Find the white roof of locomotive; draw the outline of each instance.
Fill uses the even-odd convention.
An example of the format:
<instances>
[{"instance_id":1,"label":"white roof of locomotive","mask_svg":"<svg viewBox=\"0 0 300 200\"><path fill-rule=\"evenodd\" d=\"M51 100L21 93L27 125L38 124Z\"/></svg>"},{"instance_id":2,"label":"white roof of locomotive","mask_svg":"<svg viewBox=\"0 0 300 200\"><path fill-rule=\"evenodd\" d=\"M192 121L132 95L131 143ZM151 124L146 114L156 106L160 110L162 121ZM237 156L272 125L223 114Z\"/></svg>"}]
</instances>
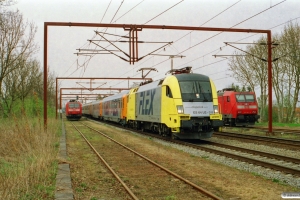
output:
<instances>
[{"instance_id":1,"label":"white roof of locomotive","mask_svg":"<svg viewBox=\"0 0 300 200\"><path fill-rule=\"evenodd\" d=\"M103 102L112 100L121 98L124 94L128 94L129 92L129 90L124 90L119 93L114 95L112 95L107 97L102 100Z\"/></svg>"},{"instance_id":2,"label":"white roof of locomotive","mask_svg":"<svg viewBox=\"0 0 300 200\"><path fill-rule=\"evenodd\" d=\"M139 90L138 88L137 92L141 92L156 88L157 88L159 84L162 80L157 80L155 81L154 81L150 83L148 83L139 87Z\"/></svg>"}]
</instances>

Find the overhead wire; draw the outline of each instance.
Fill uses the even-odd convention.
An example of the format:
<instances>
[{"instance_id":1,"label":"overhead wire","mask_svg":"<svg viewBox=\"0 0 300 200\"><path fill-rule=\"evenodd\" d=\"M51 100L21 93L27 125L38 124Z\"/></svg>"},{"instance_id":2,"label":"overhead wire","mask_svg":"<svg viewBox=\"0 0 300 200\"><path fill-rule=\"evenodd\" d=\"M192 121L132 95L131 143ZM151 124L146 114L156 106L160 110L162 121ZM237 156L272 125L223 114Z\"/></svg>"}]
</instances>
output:
<instances>
[{"instance_id":1,"label":"overhead wire","mask_svg":"<svg viewBox=\"0 0 300 200\"><path fill-rule=\"evenodd\" d=\"M269 29L271 30L278 27L293 21L299 19L300 17L296 17L298 18L295 18L291 20L289 20L287 21L272 27L268 28ZM256 34L253 34L244 38L234 41L237 42L247 39L256 35L258 35L258 33L254 33ZM224 77L224 78L215 79L215 81L220 80L228 77ZM222 46L225 47L227 46Z\"/></svg>"},{"instance_id":2,"label":"overhead wire","mask_svg":"<svg viewBox=\"0 0 300 200\"><path fill-rule=\"evenodd\" d=\"M240 24L245 22L246 21L250 20L252 18L257 16L262 13L267 11L267 10L271 9L280 4L286 1L287 0L284 0L268 8L263 10L256 14L230 27L231 28L235 27ZM224 32L222 31L218 33L192 46L180 52L179 54L183 54L182 53L187 51L207 41L221 34L222 33ZM167 60L164 60L160 62L153 66L154 67L159 65L169 60L170 59L165 59ZM200 56L193 60L196 60L204 57L205 56ZM181 66L186 64L187 63L181 65ZM213 52L216 51L215 49ZM216 49L219 50L219 49L220 48ZM206 53L205 55L207 55Z\"/></svg>"},{"instance_id":3,"label":"overhead wire","mask_svg":"<svg viewBox=\"0 0 300 200\"><path fill-rule=\"evenodd\" d=\"M112 23L114 23L118 20L120 19L130 12L139 5L146 0L143 0L137 4L130 9L118 18ZM86 69L88 64L94 55L92 55L87 58L86 55L83 63L81 66L86 66L85 69ZM112 22L120 9L124 1L125 0L123 0L112 18L110 23ZM101 24L111 4L112 0L111 0L108 5L104 14L100 22ZM79 68L77 66L77 68L73 73L68 76L70 76L76 72ZM89 46L85 47L89 49L91 43L89 42L87 45ZM91 38L94 39L97 35L98 34L93 34L95 35ZM85 71L84 70L81 76L83 77ZM94 49L98 48L95 45ZM83 48L86 44L82 46ZM105 33L107 29L108 28L106 28ZM77 60L78 62L78 57ZM98 28L97 29L98 31Z\"/></svg>"},{"instance_id":4,"label":"overhead wire","mask_svg":"<svg viewBox=\"0 0 300 200\"><path fill-rule=\"evenodd\" d=\"M170 8L167 9L157 15L149 20L145 23L143 24L146 24L158 17L164 13L168 11L173 8L185 0L180 0L182 1L178 2L170 7ZM121 75L124 75L128 73L132 70L136 68L135 66L134 68L129 71L126 72ZM120 83L115 84L114 86L118 84ZM123 82L125 81L122 81L119 83Z\"/></svg>"},{"instance_id":5,"label":"overhead wire","mask_svg":"<svg viewBox=\"0 0 300 200\"><path fill-rule=\"evenodd\" d=\"M175 4L169 8L157 15L151 19L144 23L144 25L148 23L161 15L173 8L185 0L181 0L181 1Z\"/></svg>"},{"instance_id":6,"label":"overhead wire","mask_svg":"<svg viewBox=\"0 0 300 200\"><path fill-rule=\"evenodd\" d=\"M122 1L119 6L112 18L110 22L110 23L112 22L119 11L121 7L123 4L124 0L122 0ZM84 62L85 66L85 69L86 69L88 64L94 55L91 55L87 60L87 62ZM111 0L108 7L107 8L105 12L106 15L106 13L107 11L112 1L113 0ZM83 78L85 71L85 70L82 72L81 78L82 76ZM102 18L100 23L101 23L103 19L105 15L103 17L103 18ZM104 32L108 31L107 30L107 28L106 28ZM95 34L93 38L97 37L96 36L96 34ZM98 44L100 42L99 40ZM97 47L93 48L96 49L96 48Z\"/></svg>"},{"instance_id":7,"label":"overhead wire","mask_svg":"<svg viewBox=\"0 0 300 200\"><path fill-rule=\"evenodd\" d=\"M118 18L112 23L114 23L118 20L120 19L130 12L139 5L146 0L143 0L141 1L126 12ZM82 65L86 66L87 69L87 66L90 61L94 55L92 55L87 59L86 55L85 58L85 59ZM111 4L112 0L111 0L108 6L107 7L105 12L100 22L101 24ZM123 0L115 13L114 16L111 21L112 22L120 9L124 1L125 0ZM98 34L93 34L95 35L91 38L94 39L97 35ZM85 48L89 48L91 43L89 42L87 47ZM95 45L94 49L98 48ZM82 49L86 44L81 47ZM98 31L98 28L97 29Z\"/></svg>"},{"instance_id":8,"label":"overhead wire","mask_svg":"<svg viewBox=\"0 0 300 200\"><path fill-rule=\"evenodd\" d=\"M77 66L76 70L73 72L68 76L66 77L69 77L73 74L79 69L78 66L78 65L81 67L87 65L85 64L89 62L91 58L87 59L89 60L85 59L88 57L85 57L83 64L81 66L79 65L78 60L79 62L78 57L76 60L73 64L76 62ZM110 0L110 1L101 19L100 23L102 23L103 20L111 4L112 0ZM84 46L88 45L87 49L90 45L89 44L91 43L86 43L79 48L81 48L86 47ZM65 74L69 69L64 73Z\"/></svg>"},{"instance_id":9,"label":"overhead wire","mask_svg":"<svg viewBox=\"0 0 300 200\"><path fill-rule=\"evenodd\" d=\"M205 22L200 25L200 27L212 20L226 11L234 6L242 0L240 0L235 3L231 5L211 18ZM174 47L174 43L180 40L185 37L193 31L190 31L189 33L176 40L175 41L171 46ZM149 60L155 56L153 56L149 58L139 65L139 66L133 68L137 68L138 67ZM154 67L158 65L162 63L158 63L158 64L151 66ZM130 72L126 72L125 74L129 73ZM164 62L168 60L170 59L165 60ZM178 55L181 53L176 54ZM178 49L177 52L179 52ZM161 52L160 50L159 52Z\"/></svg>"},{"instance_id":10,"label":"overhead wire","mask_svg":"<svg viewBox=\"0 0 300 200\"><path fill-rule=\"evenodd\" d=\"M119 11L121 7L123 4L124 0L122 0L122 1L114 15L110 22L111 24L113 20Z\"/></svg>"},{"instance_id":11,"label":"overhead wire","mask_svg":"<svg viewBox=\"0 0 300 200\"><path fill-rule=\"evenodd\" d=\"M285 0L280 2L279 3L274 5L269 8L262 11L246 19L231 27L229 28L232 28L248 20L249 20L254 17L272 8L282 3L287 0ZM185 52L201 44L206 41L211 39L216 36L222 33L222 32L219 33L213 36L206 39L207 40L201 41L201 42L194 45L177 54L177 55L181 53ZM165 12L178 4L182 2L183 1L181 1L176 4L162 13L161 13L155 17L145 23L145 24L159 16ZM209 20L207 22L213 19L227 10L231 7L241 1L239 1L234 4ZM158 63L153 66L154 67L164 62L165 62L170 59L168 59L163 61L159 63ZM203 57L204 56L201 56L195 59L193 60L196 60ZM215 52L217 50L215 50L211 52ZM125 74L130 72L129 71L125 73ZM180 37L177 41L181 39ZM189 34L188 32L187 36ZM207 55L209 54L204 54ZM191 62L190 60L189 62Z\"/></svg>"},{"instance_id":12,"label":"overhead wire","mask_svg":"<svg viewBox=\"0 0 300 200\"><path fill-rule=\"evenodd\" d=\"M263 13L264 12L265 12L270 9L271 9L276 6L286 1L287 0L284 0L276 4L275 5L268 8L248 18L230 27L229 26L229 30L231 28L233 28L253 18L254 17L258 16L258 15ZM218 33L198 43L194 45L193 46L186 49L180 52L181 53L185 52L205 42L217 36L218 35L219 35L225 31L222 31Z\"/></svg>"},{"instance_id":13,"label":"overhead wire","mask_svg":"<svg viewBox=\"0 0 300 200\"><path fill-rule=\"evenodd\" d=\"M258 16L258 15L263 13L272 8L273 8L278 5L286 1L287 0L284 0L272 6L244 20L230 27L231 28L232 28L241 24L249 20L254 17ZM191 49L213 38L222 33L224 32L219 32L221 33L218 33L190 47L185 50L178 53L177 55L182 54L182 53ZM153 67L157 66L169 60L170 59L166 59L152 66ZM199 59L199 58L203 58L204 56L209 55L209 53L202 56L198 57L192 61ZM213 64L224 61L227 59L225 59L215 62L211 63ZM198 69L207 66L211 65L212 64L207 64L204 66L202 66L198 68L195 69ZM212 51L212 52L219 51L219 47L218 49ZM234 4L229 7L231 7L236 4ZM221 12L223 13L225 10ZM191 61L187 62L190 63ZM225 47L224 45L223 49ZM187 63L183 64L184 65ZM227 8L226 10L228 10ZM214 16L213 18L215 18ZM156 77L155 75L154 77Z\"/></svg>"},{"instance_id":14,"label":"overhead wire","mask_svg":"<svg viewBox=\"0 0 300 200\"><path fill-rule=\"evenodd\" d=\"M242 0L240 0L235 3L231 5L211 18L205 22L200 25L201 26L202 26L215 18L226 11L231 8L235 5L241 1ZM168 9L159 14L155 17L148 21L149 22L151 21L162 14L163 13L164 13L171 8L175 7L177 5L183 1L181 1L179 2ZM144 63L153 58L155 56L151 56L151 57L147 59L140 64L136 67L132 68L134 69L140 66ZM192 32L191 30L189 33L176 40L175 41L173 44L178 41L182 39L182 38L187 36L188 34ZM124 75L130 72L131 71L129 71L122 74ZM175 48L174 45L171 45L171 46ZM153 67L157 66L158 65L154 65ZM141 74L139 73L134 76ZM177 50L176 48L177 52L180 52ZM176 54L178 55L181 53ZM161 52L160 50L159 52ZM169 60L168 58L167 60Z\"/></svg>"},{"instance_id":15,"label":"overhead wire","mask_svg":"<svg viewBox=\"0 0 300 200\"><path fill-rule=\"evenodd\" d=\"M200 27L211 21L215 18L222 14L237 4L242 0L240 0L236 2L219 13L203 23L198 27ZM190 31L190 32L184 35L178 39L173 42L176 42L187 36L189 34L193 32L194 31Z\"/></svg>"},{"instance_id":16,"label":"overhead wire","mask_svg":"<svg viewBox=\"0 0 300 200\"><path fill-rule=\"evenodd\" d=\"M167 9L163 11L149 20L148 21L144 23L144 25L148 23L161 15L173 8L185 0L182 0L178 2ZM129 73L131 70L125 73L125 74ZM134 67L133 69L137 68L138 67Z\"/></svg>"},{"instance_id":17,"label":"overhead wire","mask_svg":"<svg viewBox=\"0 0 300 200\"><path fill-rule=\"evenodd\" d=\"M143 0L137 4L129 10L122 15L113 22L114 23L119 20L119 19L123 17L131 11L136 7L142 3L142 2L146 0Z\"/></svg>"}]
</instances>

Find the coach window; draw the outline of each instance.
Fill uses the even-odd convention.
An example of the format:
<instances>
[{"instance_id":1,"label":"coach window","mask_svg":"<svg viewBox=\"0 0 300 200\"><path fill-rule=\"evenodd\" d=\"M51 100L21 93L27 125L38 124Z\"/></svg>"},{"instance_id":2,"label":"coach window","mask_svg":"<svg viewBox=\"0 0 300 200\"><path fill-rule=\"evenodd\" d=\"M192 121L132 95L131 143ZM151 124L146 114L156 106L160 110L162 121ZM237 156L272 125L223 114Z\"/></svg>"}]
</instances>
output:
<instances>
[{"instance_id":1,"label":"coach window","mask_svg":"<svg viewBox=\"0 0 300 200\"><path fill-rule=\"evenodd\" d=\"M172 98L173 98L171 90L168 85L167 87L166 85L166 96Z\"/></svg>"}]
</instances>

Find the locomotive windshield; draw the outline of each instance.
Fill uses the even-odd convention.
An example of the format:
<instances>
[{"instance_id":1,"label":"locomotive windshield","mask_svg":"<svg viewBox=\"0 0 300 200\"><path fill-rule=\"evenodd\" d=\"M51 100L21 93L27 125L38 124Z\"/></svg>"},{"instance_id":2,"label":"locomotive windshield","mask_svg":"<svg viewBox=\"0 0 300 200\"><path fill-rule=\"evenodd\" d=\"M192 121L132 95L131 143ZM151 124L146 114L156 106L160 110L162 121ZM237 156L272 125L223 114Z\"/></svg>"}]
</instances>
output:
<instances>
[{"instance_id":1,"label":"locomotive windshield","mask_svg":"<svg viewBox=\"0 0 300 200\"><path fill-rule=\"evenodd\" d=\"M80 107L78 103L70 103L69 106L69 108L79 108Z\"/></svg>"},{"instance_id":2,"label":"locomotive windshield","mask_svg":"<svg viewBox=\"0 0 300 200\"><path fill-rule=\"evenodd\" d=\"M237 102L255 102L255 99L253 94L237 94L236 97Z\"/></svg>"},{"instance_id":3,"label":"locomotive windshield","mask_svg":"<svg viewBox=\"0 0 300 200\"><path fill-rule=\"evenodd\" d=\"M182 101L185 102L212 102L212 94L210 82L202 81L179 81L180 89L181 89Z\"/></svg>"}]
</instances>

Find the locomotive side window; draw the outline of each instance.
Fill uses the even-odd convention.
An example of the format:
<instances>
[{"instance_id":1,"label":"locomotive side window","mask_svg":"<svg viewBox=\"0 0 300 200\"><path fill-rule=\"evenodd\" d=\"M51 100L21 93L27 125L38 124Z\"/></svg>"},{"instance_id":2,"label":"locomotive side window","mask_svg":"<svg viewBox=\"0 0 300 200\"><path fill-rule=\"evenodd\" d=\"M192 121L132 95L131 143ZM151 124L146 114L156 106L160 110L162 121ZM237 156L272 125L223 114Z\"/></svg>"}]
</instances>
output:
<instances>
[{"instance_id":1,"label":"locomotive side window","mask_svg":"<svg viewBox=\"0 0 300 200\"><path fill-rule=\"evenodd\" d=\"M210 82L202 81L180 81L179 83L182 96L182 100L185 102L212 102L212 94Z\"/></svg>"},{"instance_id":2,"label":"locomotive side window","mask_svg":"<svg viewBox=\"0 0 300 200\"><path fill-rule=\"evenodd\" d=\"M167 87L166 85L166 96L172 98L173 98L171 90L168 85Z\"/></svg>"},{"instance_id":3,"label":"locomotive side window","mask_svg":"<svg viewBox=\"0 0 300 200\"><path fill-rule=\"evenodd\" d=\"M230 102L230 98L231 97L227 96L227 102Z\"/></svg>"}]
</instances>

